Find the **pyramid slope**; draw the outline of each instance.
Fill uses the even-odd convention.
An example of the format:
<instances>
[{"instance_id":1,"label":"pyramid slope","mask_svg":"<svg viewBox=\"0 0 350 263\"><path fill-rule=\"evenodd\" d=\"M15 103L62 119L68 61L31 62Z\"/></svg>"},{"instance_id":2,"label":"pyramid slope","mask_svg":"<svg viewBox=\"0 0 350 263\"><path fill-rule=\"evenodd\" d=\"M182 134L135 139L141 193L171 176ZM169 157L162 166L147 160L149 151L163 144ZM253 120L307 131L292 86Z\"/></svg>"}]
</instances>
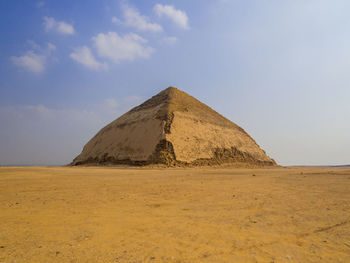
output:
<instances>
[{"instance_id":1,"label":"pyramid slope","mask_svg":"<svg viewBox=\"0 0 350 263\"><path fill-rule=\"evenodd\" d=\"M275 165L276 163L270 158L266 154L244 130L209 107L186 93L175 88L170 87L126 113L99 131L84 147L82 153L73 160L72 165L89 164L165 164L169 166L180 165L214 165L226 163L246 163L256 165Z\"/></svg>"}]
</instances>

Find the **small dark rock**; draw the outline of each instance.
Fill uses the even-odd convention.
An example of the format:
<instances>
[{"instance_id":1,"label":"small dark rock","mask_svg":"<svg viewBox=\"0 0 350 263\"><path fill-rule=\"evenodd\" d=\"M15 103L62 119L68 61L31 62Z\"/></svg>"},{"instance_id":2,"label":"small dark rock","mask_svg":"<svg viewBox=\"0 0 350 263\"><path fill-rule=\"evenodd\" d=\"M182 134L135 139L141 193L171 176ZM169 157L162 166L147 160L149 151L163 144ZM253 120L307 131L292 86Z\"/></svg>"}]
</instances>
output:
<instances>
[{"instance_id":1,"label":"small dark rock","mask_svg":"<svg viewBox=\"0 0 350 263\"><path fill-rule=\"evenodd\" d=\"M5 248L5 246L0 246L0 248Z\"/></svg>"},{"instance_id":2,"label":"small dark rock","mask_svg":"<svg viewBox=\"0 0 350 263\"><path fill-rule=\"evenodd\" d=\"M60 252L58 251L56 251L56 256L60 254Z\"/></svg>"},{"instance_id":3,"label":"small dark rock","mask_svg":"<svg viewBox=\"0 0 350 263\"><path fill-rule=\"evenodd\" d=\"M252 174L252 176L257 176L254 174Z\"/></svg>"}]
</instances>

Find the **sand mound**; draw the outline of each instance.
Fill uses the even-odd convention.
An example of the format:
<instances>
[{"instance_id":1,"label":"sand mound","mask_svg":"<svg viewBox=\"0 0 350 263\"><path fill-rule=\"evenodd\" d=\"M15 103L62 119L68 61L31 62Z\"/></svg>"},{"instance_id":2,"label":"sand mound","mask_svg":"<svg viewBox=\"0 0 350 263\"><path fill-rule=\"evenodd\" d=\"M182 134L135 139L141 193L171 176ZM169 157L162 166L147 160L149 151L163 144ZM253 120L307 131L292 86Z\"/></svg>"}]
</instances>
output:
<instances>
[{"instance_id":1,"label":"sand mound","mask_svg":"<svg viewBox=\"0 0 350 263\"><path fill-rule=\"evenodd\" d=\"M186 93L175 88L169 87L150 99L126 113L102 129L84 146L82 153L73 160L72 165L93 164L133 164L137 165L158 164L164 164L168 166L213 165L243 163L255 165L276 165L275 161L268 156L244 130L209 107Z\"/></svg>"}]
</instances>

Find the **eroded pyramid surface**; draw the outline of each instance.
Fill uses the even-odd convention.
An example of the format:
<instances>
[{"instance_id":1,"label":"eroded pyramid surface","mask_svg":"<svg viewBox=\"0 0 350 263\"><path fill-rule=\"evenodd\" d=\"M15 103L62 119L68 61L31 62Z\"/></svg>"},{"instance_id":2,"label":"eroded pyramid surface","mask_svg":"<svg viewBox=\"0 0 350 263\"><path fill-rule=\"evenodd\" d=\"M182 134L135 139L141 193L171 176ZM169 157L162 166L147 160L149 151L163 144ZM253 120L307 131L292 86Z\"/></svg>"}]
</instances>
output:
<instances>
[{"instance_id":1,"label":"eroded pyramid surface","mask_svg":"<svg viewBox=\"0 0 350 263\"><path fill-rule=\"evenodd\" d=\"M150 99L126 113L99 131L84 147L82 153L73 160L72 165L93 164L133 164L137 165L158 164L164 164L168 166L237 164L268 165L272 166L277 164L270 158L244 130L209 107L188 94L173 87L169 87Z\"/></svg>"}]
</instances>

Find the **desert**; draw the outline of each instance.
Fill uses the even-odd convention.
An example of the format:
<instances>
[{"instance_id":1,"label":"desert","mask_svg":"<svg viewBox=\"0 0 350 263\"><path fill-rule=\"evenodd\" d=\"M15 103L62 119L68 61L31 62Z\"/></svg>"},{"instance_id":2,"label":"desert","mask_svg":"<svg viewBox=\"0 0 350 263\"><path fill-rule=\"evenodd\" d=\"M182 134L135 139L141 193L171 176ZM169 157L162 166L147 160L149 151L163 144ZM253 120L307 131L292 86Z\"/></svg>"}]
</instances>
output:
<instances>
[{"instance_id":1,"label":"desert","mask_svg":"<svg viewBox=\"0 0 350 263\"><path fill-rule=\"evenodd\" d=\"M132 167L1 167L0 172L0 262L214 262L350 262L350 167L290 167L258 168L254 169L225 167L184 168Z\"/></svg>"},{"instance_id":2,"label":"desert","mask_svg":"<svg viewBox=\"0 0 350 263\"><path fill-rule=\"evenodd\" d=\"M271 263L350 263L350 40L350 1L289 0L285 1L203 0L152 1L136 0L72 1L19 0L0 2L0 263Z\"/></svg>"}]
</instances>

